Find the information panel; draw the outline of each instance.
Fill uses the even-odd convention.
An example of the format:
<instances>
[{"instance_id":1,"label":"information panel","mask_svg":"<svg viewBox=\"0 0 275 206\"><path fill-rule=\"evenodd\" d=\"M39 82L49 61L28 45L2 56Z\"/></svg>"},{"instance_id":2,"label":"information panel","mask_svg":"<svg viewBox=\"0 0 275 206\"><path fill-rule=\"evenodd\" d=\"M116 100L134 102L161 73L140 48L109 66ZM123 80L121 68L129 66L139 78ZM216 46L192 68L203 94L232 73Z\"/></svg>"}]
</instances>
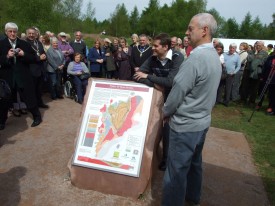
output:
<instances>
[{"instance_id":1,"label":"information panel","mask_svg":"<svg viewBox=\"0 0 275 206\"><path fill-rule=\"evenodd\" d=\"M125 82L102 80L93 80L86 105L82 121L77 144L73 160L73 164L75 165L97 169L115 173L137 177L139 176L140 169L144 145L153 92L153 88L133 82Z\"/></svg>"}]
</instances>

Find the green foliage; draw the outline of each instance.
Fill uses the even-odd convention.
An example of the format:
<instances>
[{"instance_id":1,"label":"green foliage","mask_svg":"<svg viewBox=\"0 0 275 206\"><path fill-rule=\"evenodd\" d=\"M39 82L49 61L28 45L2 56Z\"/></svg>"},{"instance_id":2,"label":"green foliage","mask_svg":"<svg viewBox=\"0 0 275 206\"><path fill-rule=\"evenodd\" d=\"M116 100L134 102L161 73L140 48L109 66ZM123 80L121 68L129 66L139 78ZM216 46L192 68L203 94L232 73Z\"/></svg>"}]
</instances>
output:
<instances>
[{"instance_id":1,"label":"green foliage","mask_svg":"<svg viewBox=\"0 0 275 206\"><path fill-rule=\"evenodd\" d=\"M115 11L111 16L110 22L110 26L109 30L111 34L118 37L123 36L129 36L131 33L130 28L129 17L126 9L124 4L121 4L123 5L118 4Z\"/></svg>"},{"instance_id":2,"label":"green foliage","mask_svg":"<svg viewBox=\"0 0 275 206\"><path fill-rule=\"evenodd\" d=\"M236 18L229 18L227 21L226 26L225 24L225 28L223 28L225 32L225 36L222 37L229 38L236 38L236 40L239 36L239 26L235 19Z\"/></svg>"},{"instance_id":3,"label":"green foliage","mask_svg":"<svg viewBox=\"0 0 275 206\"><path fill-rule=\"evenodd\" d=\"M137 7L136 5L131 13L130 18L129 16L129 21L132 33L136 33L137 25L139 21L140 15L139 17L139 13Z\"/></svg>"},{"instance_id":4,"label":"green foliage","mask_svg":"<svg viewBox=\"0 0 275 206\"><path fill-rule=\"evenodd\" d=\"M49 30L57 33L61 31L68 33L72 33L77 30L87 33L99 33L104 30L109 34L113 36L129 36L133 33L141 34L142 33L153 36L161 32L165 32L176 36L183 37L190 20L195 14L203 12L209 12L216 18L218 25L218 29L215 36L227 38L262 39L274 39L275 27L275 12L272 16L274 21L267 25L263 25L257 16L254 20L249 12L246 14L242 22L239 25L234 18L225 19L214 9L206 10L207 0L173 0L170 5L165 4L160 6L159 0L150 0L148 4L140 14L136 6L131 12L127 10L124 4L118 4L114 12L111 14L109 19L99 22L95 18L96 8L93 7L92 0L87 1L79 0L16 0L8 1L0 0L0 23L2 27L7 22L13 21L18 24L20 32L24 32L29 26L36 26L43 32ZM81 14L81 7L86 8L85 13Z\"/></svg>"}]
</instances>

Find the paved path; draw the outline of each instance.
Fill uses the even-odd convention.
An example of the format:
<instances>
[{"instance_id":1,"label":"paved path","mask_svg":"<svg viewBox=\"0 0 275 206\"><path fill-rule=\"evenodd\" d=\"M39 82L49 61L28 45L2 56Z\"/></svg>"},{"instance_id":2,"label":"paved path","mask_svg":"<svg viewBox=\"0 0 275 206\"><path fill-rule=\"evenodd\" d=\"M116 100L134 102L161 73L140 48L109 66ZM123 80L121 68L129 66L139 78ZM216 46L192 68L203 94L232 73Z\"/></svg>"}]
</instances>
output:
<instances>
[{"instance_id":1,"label":"paved path","mask_svg":"<svg viewBox=\"0 0 275 206\"><path fill-rule=\"evenodd\" d=\"M69 99L51 101L46 97L51 108L47 110L41 110L43 115L43 123L39 126L35 128L30 127L32 121L29 115L19 117L10 117L7 122L6 129L0 132L0 206L13 206L17 205L24 206L37 205L80 206L95 205L110 206L159 205L161 196L161 188L163 172L155 171L153 178L152 190L144 195L143 199L139 200L104 194L94 191L81 190L75 187L70 184L67 163L73 153L74 141L82 106ZM244 136L240 133L211 128L208 135L204 151L204 180L202 202L201 206L265 206L269 205L265 191L261 179L258 175L251 156L251 152Z\"/></svg>"}]
</instances>

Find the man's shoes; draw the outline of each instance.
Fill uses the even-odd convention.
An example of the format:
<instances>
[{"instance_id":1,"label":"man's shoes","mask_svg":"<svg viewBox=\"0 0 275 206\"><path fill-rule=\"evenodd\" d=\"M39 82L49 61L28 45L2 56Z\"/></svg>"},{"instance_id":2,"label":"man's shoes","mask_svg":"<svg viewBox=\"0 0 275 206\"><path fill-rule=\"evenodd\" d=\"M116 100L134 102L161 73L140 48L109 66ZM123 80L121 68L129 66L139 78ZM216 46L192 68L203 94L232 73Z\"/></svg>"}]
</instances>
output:
<instances>
[{"instance_id":1,"label":"man's shoes","mask_svg":"<svg viewBox=\"0 0 275 206\"><path fill-rule=\"evenodd\" d=\"M160 163L158 168L160 169L158 170L165 171L167 166L166 164L166 161L161 161L161 163Z\"/></svg>"},{"instance_id":2,"label":"man's shoes","mask_svg":"<svg viewBox=\"0 0 275 206\"><path fill-rule=\"evenodd\" d=\"M194 204L196 203L186 201L185 204L187 206L200 206L200 204Z\"/></svg>"},{"instance_id":3,"label":"man's shoes","mask_svg":"<svg viewBox=\"0 0 275 206\"><path fill-rule=\"evenodd\" d=\"M21 114L27 114L28 113L27 109L22 109L20 110Z\"/></svg>"},{"instance_id":4,"label":"man's shoes","mask_svg":"<svg viewBox=\"0 0 275 206\"><path fill-rule=\"evenodd\" d=\"M49 108L49 106L43 103L41 104L39 104L38 107L41 108L46 108L44 109Z\"/></svg>"},{"instance_id":5,"label":"man's shoes","mask_svg":"<svg viewBox=\"0 0 275 206\"><path fill-rule=\"evenodd\" d=\"M31 127L35 127L39 125L42 121L42 119L40 118L35 118L31 126Z\"/></svg>"},{"instance_id":6,"label":"man's shoes","mask_svg":"<svg viewBox=\"0 0 275 206\"><path fill-rule=\"evenodd\" d=\"M16 109L13 109L12 112L13 115L17 117L20 117L21 115L20 111Z\"/></svg>"},{"instance_id":7,"label":"man's shoes","mask_svg":"<svg viewBox=\"0 0 275 206\"><path fill-rule=\"evenodd\" d=\"M59 99L63 99L65 98L61 95L61 96L56 97Z\"/></svg>"},{"instance_id":8,"label":"man's shoes","mask_svg":"<svg viewBox=\"0 0 275 206\"><path fill-rule=\"evenodd\" d=\"M5 124L0 124L0 130L4 130L5 128Z\"/></svg>"}]
</instances>

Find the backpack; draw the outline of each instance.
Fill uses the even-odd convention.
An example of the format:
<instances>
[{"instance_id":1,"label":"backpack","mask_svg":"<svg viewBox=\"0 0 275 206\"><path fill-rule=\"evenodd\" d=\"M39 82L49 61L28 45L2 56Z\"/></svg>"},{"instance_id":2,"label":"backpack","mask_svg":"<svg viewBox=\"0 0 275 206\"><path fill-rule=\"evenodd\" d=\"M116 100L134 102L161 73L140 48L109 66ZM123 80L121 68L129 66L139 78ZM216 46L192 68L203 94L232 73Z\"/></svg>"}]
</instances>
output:
<instances>
[{"instance_id":1,"label":"backpack","mask_svg":"<svg viewBox=\"0 0 275 206\"><path fill-rule=\"evenodd\" d=\"M4 79L0 79L0 100L9 100L11 97L11 90L8 84Z\"/></svg>"}]
</instances>

